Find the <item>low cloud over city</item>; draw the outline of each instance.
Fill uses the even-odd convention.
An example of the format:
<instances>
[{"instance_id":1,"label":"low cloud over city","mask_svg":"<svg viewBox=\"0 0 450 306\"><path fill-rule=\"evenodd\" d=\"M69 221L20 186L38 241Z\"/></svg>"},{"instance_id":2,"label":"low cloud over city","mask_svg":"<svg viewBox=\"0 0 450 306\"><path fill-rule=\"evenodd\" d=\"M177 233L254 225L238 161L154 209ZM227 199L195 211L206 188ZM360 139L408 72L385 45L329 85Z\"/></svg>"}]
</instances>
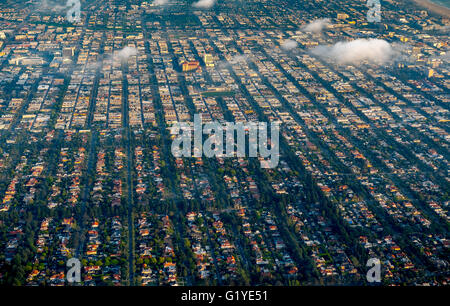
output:
<instances>
[{"instance_id":1,"label":"low cloud over city","mask_svg":"<svg viewBox=\"0 0 450 306\"><path fill-rule=\"evenodd\" d=\"M302 30L306 32L311 32L316 34L320 33L329 26L331 25L331 22L329 18L321 18L323 19L318 19L313 21L302 27Z\"/></svg>"},{"instance_id":2,"label":"low cloud over city","mask_svg":"<svg viewBox=\"0 0 450 306\"><path fill-rule=\"evenodd\" d=\"M134 47L132 47L126 46L118 52L117 53L118 60L125 61L129 59L129 57L134 56L138 54L138 50Z\"/></svg>"},{"instance_id":3,"label":"low cloud over city","mask_svg":"<svg viewBox=\"0 0 450 306\"><path fill-rule=\"evenodd\" d=\"M392 59L396 52L388 41L380 39L358 39L353 41L343 42L338 42L333 45L322 46L318 46L310 50L311 53L322 58L336 62L340 64L352 64L357 65L366 61L375 64L383 64Z\"/></svg>"},{"instance_id":4,"label":"low cloud over city","mask_svg":"<svg viewBox=\"0 0 450 306\"><path fill-rule=\"evenodd\" d=\"M207 9L211 8L215 5L216 1L217 0L199 0L198 2L194 2L192 6L196 8Z\"/></svg>"},{"instance_id":5,"label":"low cloud over city","mask_svg":"<svg viewBox=\"0 0 450 306\"><path fill-rule=\"evenodd\" d=\"M283 41L281 45L281 48L284 50L289 51L297 48L298 47L298 43L297 42L293 40L288 39L284 41Z\"/></svg>"}]
</instances>

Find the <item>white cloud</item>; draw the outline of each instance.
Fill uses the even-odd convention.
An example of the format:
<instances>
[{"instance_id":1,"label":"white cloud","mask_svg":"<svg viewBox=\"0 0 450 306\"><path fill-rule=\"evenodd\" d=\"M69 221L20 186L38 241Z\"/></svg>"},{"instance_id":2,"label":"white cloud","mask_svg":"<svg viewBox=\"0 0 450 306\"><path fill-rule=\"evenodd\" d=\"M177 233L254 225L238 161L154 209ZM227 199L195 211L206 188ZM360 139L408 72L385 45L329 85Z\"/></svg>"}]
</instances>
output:
<instances>
[{"instance_id":1,"label":"white cloud","mask_svg":"<svg viewBox=\"0 0 450 306\"><path fill-rule=\"evenodd\" d=\"M52 0L41 0L41 1L37 3L37 10L39 11L43 11L47 12L50 11L57 12L65 10L67 10L68 7L65 5L61 5Z\"/></svg>"},{"instance_id":2,"label":"white cloud","mask_svg":"<svg viewBox=\"0 0 450 306\"><path fill-rule=\"evenodd\" d=\"M297 42L293 40L287 39L281 44L281 48L284 50L289 51L294 49L297 48L298 44Z\"/></svg>"},{"instance_id":3,"label":"white cloud","mask_svg":"<svg viewBox=\"0 0 450 306\"><path fill-rule=\"evenodd\" d=\"M322 32L322 30L330 25L331 25L330 19L328 18L321 18L323 19L318 19L311 22L303 27L302 30L306 32L318 33Z\"/></svg>"},{"instance_id":4,"label":"white cloud","mask_svg":"<svg viewBox=\"0 0 450 306\"><path fill-rule=\"evenodd\" d=\"M242 63L246 62L250 60L250 56L246 55L236 55L227 60L221 61L217 64L219 68L225 68L231 65L236 65L234 64Z\"/></svg>"},{"instance_id":5,"label":"white cloud","mask_svg":"<svg viewBox=\"0 0 450 306\"><path fill-rule=\"evenodd\" d=\"M237 56L233 56L233 57L230 61L230 63L234 64L240 62L244 62L248 60L249 58L249 56L247 55L235 55Z\"/></svg>"},{"instance_id":6,"label":"white cloud","mask_svg":"<svg viewBox=\"0 0 450 306\"><path fill-rule=\"evenodd\" d=\"M358 39L347 42L339 42L333 45L325 46L319 46L311 49L311 53L329 60L331 60L340 64L358 64L364 61L376 64L382 64L389 61L399 53L386 41L379 39Z\"/></svg>"},{"instance_id":7,"label":"white cloud","mask_svg":"<svg viewBox=\"0 0 450 306\"><path fill-rule=\"evenodd\" d=\"M196 8L203 8L208 9L214 6L216 2L216 0L200 0L197 2L193 3L193 5L192 6Z\"/></svg>"},{"instance_id":8,"label":"white cloud","mask_svg":"<svg viewBox=\"0 0 450 306\"><path fill-rule=\"evenodd\" d=\"M169 0L155 0L151 3L155 6L162 6L167 4L171 1Z\"/></svg>"},{"instance_id":9,"label":"white cloud","mask_svg":"<svg viewBox=\"0 0 450 306\"><path fill-rule=\"evenodd\" d=\"M118 52L117 53L116 55L119 60L124 61L128 60L129 57L137 55L138 53L137 49L133 47L126 46Z\"/></svg>"}]
</instances>

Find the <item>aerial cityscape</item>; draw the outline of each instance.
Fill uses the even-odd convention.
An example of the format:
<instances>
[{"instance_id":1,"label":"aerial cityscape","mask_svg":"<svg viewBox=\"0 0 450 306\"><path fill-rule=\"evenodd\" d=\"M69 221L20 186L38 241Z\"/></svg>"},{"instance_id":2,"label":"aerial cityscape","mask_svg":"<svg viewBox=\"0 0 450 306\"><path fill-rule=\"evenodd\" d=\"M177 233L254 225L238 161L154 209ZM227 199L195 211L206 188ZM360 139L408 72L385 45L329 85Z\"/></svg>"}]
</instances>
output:
<instances>
[{"instance_id":1,"label":"aerial cityscape","mask_svg":"<svg viewBox=\"0 0 450 306\"><path fill-rule=\"evenodd\" d=\"M367 0L83 0L40 0L14 1L0 0L0 286L179 286L422 285L441 286L450 284L450 104L449 52L450 6L446 1Z\"/></svg>"}]
</instances>

